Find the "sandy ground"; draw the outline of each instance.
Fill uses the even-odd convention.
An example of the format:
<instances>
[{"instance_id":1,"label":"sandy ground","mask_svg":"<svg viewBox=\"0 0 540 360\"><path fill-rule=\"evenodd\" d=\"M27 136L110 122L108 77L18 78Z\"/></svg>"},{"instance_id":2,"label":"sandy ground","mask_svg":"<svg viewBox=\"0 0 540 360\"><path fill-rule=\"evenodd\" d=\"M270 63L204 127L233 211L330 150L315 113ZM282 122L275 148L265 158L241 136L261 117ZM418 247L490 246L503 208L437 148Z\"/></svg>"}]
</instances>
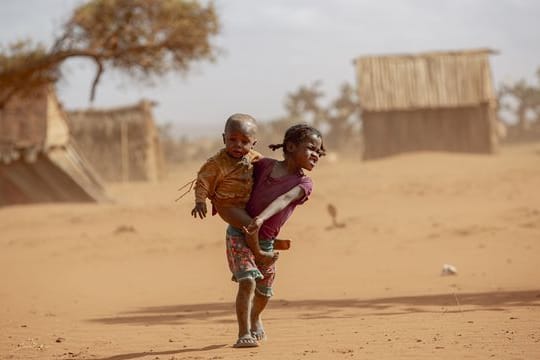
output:
<instances>
[{"instance_id":1,"label":"sandy ground","mask_svg":"<svg viewBox=\"0 0 540 360\"><path fill-rule=\"evenodd\" d=\"M232 349L236 331L233 301L236 289L230 278L224 253L224 224L216 217L200 221L189 217L193 197L189 196L176 203L177 187L193 177L198 164L188 164L173 170L166 181L159 184L114 184L107 189L115 203L21 206L0 209L0 359L99 359L103 360L154 359L420 359L540 359L540 144L504 148L495 156L429 153L410 154L372 162L324 159L312 173L316 189L310 201L298 209L280 235L294 240L292 249L281 254L275 288L276 294L264 316L268 340L255 349ZM332 227L326 205L336 205L342 227ZM441 276L442 264L451 264L459 270L456 276Z\"/></svg>"}]
</instances>

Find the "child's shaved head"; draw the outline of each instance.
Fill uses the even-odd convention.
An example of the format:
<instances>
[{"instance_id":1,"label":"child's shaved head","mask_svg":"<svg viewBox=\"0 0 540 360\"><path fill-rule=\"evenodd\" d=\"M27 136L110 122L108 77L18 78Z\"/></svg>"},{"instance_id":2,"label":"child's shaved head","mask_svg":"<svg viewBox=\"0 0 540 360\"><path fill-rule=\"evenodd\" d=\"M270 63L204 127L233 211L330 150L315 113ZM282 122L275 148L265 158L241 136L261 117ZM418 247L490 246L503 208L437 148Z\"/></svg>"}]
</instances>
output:
<instances>
[{"instance_id":1,"label":"child's shaved head","mask_svg":"<svg viewBox=\"0 0 540 360\"><path fill-rule=\"evenodd\" d=\"M239 131L247 134L253 136L257 133L257 127L255 119L251 116L247 114L236 113L230 116L227 120L225 126L225 130L224 128L225 133L233 131Z\"/></svg>"}]
</instances>

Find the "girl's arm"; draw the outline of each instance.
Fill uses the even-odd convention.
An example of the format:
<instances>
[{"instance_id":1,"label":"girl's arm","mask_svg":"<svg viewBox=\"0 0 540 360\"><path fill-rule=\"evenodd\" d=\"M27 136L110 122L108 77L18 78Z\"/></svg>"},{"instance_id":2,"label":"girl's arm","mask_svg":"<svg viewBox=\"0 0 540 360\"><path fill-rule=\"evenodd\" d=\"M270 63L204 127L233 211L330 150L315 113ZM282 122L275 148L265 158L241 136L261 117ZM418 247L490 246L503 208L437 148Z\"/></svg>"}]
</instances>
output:
<instances>
[{"instance_id":1,"label":"girl's arm","mask_svg":"<svg viewBox=\"0 0 540 360\"><path fill-rule=\"evenodd\" d=\"M223 220L234 227L241 229L245 229L253 220L244 208L225 207L223 208L217 206L218 213ZM275 254L262 251L259 244L257 231L246 234L245 240L248 246L258 261L268 265L275 261L277 258Z\"/></svg>"},{"instance_id":2,"label":"girl's arm","mask_svg":"<svg viewBox=\"0 0 540 360\"><path fill-rule=\"evenodd\" d=\"M293 188L287 192L281 195L272 201L260 214L253 218L252 222L248 226L243 229L249 233L257 231L264 222L279 212L284 209L291 203L296 200L298 200L305 196L305 190L300 186L298 185Z\"/></svg>"}]
</instances>

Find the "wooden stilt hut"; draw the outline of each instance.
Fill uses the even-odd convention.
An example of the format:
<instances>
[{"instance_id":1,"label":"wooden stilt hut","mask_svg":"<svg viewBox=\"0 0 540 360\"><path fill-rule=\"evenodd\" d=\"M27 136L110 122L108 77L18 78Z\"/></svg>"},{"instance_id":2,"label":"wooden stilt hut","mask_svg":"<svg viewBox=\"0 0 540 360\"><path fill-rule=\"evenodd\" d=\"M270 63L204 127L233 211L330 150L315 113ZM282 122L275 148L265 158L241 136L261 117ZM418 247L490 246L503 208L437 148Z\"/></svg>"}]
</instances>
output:
<instances>
[{"instance_id":1,"label":"wooden stilt hut","mask_svg":"<svg viewBox=\"0 0 540 360\"><path fill-rule=\"evenodd\" d=\"M493 88L489 60L489 55L496 53L488 48L462 51L433 52L407 55L365 56L355 59L359 100L361 109L364 141L364 159L373 159L409 151L446 151L480 153L493 153L497 144L495 111L496 99Z\"/></svg>"},{"instance_id":2,"label":"wooden stilt hut","mask_svg":"<svg viewBox=\"0 0 540 360\"><path fill-rule=\"evenodd\" d=\"M0 206L46 202L85 202L108 201L100 178L81 154L69 132L65 114L58 101L52 86L46 86L22 97L13 97L0 111Z\"/></svg>"},{"instance_id":3,"label":"wooden stilt hut","mask_svg":"<svg viewBox=\"0 0 540 360\"><path fill-rule=\"evenodd\" d=\"M155 103L143 100L133 105L108 109L92 109L68 112L70 130L77 141L82 151L103 178L108 181L158 181L164 177L164 158L158 131L151 111Z\"/></svg>"}]
</instances>

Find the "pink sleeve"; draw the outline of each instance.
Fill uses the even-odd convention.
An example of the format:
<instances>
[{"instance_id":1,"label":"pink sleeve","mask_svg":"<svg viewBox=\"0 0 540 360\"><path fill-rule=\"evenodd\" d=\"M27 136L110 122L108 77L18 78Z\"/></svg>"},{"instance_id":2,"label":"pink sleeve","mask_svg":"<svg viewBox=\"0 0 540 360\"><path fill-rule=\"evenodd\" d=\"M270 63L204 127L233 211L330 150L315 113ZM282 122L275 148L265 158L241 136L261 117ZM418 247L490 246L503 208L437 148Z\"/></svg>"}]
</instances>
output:
<instances>
[{"instance_id":1,"label":"pink sleeve","mask_svg":"<svg viewBox=\"0 0 540 360\"><path fill-rule=\"evenodd\" d=\"M310 177L304 176L298 185L299 186L304 190L304 196L300 199L296 201L296 204L300 205L307 201L312 192L313 187L313 183Z\"/></svg>"}]
</instances>

